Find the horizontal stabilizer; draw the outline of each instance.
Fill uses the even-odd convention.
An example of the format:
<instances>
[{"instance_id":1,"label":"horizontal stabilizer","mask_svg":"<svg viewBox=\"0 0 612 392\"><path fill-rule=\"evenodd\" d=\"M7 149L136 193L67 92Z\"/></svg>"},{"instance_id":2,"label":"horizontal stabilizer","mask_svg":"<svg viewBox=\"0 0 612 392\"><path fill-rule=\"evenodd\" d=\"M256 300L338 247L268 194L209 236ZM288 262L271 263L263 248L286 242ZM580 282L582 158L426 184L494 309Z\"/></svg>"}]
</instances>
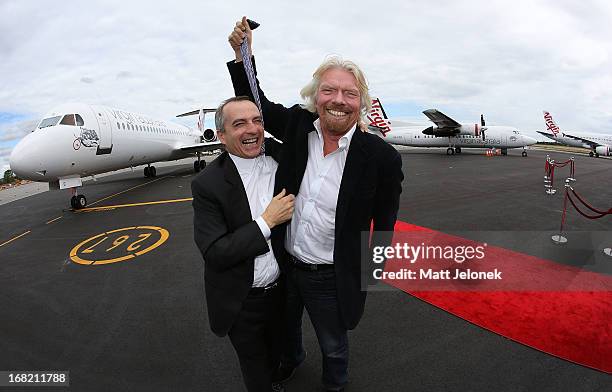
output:
<instances>
[{"instance_id":1,"label":"horizontal stabilizer","mask_svg":"<svg viewBox=\"0 0 612 392\"><path fill-rule=\"evenodd\" d=\"M199 109L181 114L180 114L175 117L184 117L193 115L197 115L201 112L199 111L202 110L203 113L209 113L216 112L216 108L213 109L209 108L203 108L203 109Z\"/></svg>"}]
</instances>

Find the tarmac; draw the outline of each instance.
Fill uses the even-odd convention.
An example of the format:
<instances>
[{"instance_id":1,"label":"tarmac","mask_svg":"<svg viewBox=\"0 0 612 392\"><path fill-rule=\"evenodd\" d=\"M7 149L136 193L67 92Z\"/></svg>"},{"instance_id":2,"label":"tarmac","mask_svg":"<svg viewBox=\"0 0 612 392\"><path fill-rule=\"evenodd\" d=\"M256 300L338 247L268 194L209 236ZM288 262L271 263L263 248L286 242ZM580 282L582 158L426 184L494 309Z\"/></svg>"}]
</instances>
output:
<instances>
[{"instance_id":1,"label":"tarmac","mask_svg":"<svg viewBox=\"0 0 612 392\"><path fill-rule=\"evenodd\" d=\"M48 387L44 390L75 391L244 391L236 356L227 338L218 338L210 331L204 295L202 259L193 241L190 181L194 178L191 161L158 167L157 179L144 178L140 170L112 174L86 183L82 190L89 200L88 210L71 211L67 191L46 191L4 204L0 209L0 313L0 370L69 370L71 387ZM469 238L483 239L502 247L605 274L612 274L612 259L601 251L612 244L612 219L587 220L569 208L563 234L570 240L565 248L552 243L550 236L559 232L567 167L556 170L556 196L544 194L544 160L547 153L560 162L569 158L570 154L530 150L527 158L520 157L521 150L509 150L509 156L484 157L483 150L465 150L459 155L447 156L444 149L400 148L405 176L398 220ZM610 391L612 383L610 375L545 354L480 328L398 290L369 293L364 318L350 336L351 357L349 391ZM576 156L576 182L571 186L595 207L608 210L611 204L612 160ZM309 356L287 385L287 391L320 391L321 359L314 330L304 317L304 340ZM19 392L41 388L19 387Z\"/></svg>"}]
</instances>

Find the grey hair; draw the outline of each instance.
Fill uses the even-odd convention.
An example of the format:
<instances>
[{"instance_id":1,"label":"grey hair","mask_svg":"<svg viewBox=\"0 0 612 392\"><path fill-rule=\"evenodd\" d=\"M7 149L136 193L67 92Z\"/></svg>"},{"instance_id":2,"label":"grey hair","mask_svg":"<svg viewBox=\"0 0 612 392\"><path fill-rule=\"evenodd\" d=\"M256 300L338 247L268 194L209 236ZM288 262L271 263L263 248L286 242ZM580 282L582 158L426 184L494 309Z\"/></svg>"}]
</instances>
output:
<instances>
[{"instance_id":1,"label":"grey hair","mask_svg":"<svg viewBox=\"0 0 612 392\"><path fill-rule=\"evenodd\" d=\"M327 71L334 68L342 69L351 73L355 76L360 96L361 103L360 108L361 120L364 121L364 118L371 109L371 100L367 80L362 70L353 62L348 60L344 60L339 56L334 55L326 58L322 64L317 68L313 74L312 80L299 92L305 103L301 106L312 113L316 113L316 98L321 81L322 75Z\"/></svg>"},{"instance_id":2,"label":"grey hair","mask_svg":"<svg viewBox=\"0 0 612 392\"><path fill-rule=\"evenodd\" d=\"M217 131L221 132L225 132L224 122L225 118L224 117L223 110L226 105L233 102L248 101L252 102L251 98L247 96L235 96L237 97L232 97L225 100L221 102L221 103L216 110L215 115L215 127Z\"/></svg>"}]
</instances>

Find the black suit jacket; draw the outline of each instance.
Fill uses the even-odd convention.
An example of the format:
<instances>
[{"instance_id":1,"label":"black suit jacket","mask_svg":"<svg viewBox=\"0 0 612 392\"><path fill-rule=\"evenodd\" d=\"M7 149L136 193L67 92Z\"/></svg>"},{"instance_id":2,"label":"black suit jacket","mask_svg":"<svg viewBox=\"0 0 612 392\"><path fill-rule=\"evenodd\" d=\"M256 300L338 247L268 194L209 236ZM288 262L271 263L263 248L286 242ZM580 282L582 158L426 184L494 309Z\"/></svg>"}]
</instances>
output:
<instances>
[{"instance_id":1,"label":"black suit jacket","mask_svg":"<svg viewBox=\"0 0 612 392\"><path fill-rule=\"evenodd\" d=\"M194 213L194 239L204 259L204 273L206 297L210 326L213 332L219 336L225 336L231 327L253 283L254 258L269 251L268 244L251 214L246 192L236 167L228 153L224 151L200 173L191 183ZM266 141L266 154L274 157L279 147L272 139Z\"/></svg>"},{"instance_id":2,"label":"black suit jacket","mask_svg":"<svg viewBox=\"0 0 612 392\"><path fill-rule=\"evenodd\" d=\"M363 313L366 295L361 289L361 280L369 278L372 265L371 258L367 268L361 269L361 256L369 257L372 245L386 245L390 243L399 205L399 199L403 177L401 157L395 149L377 136L357 130L351 140L338 195L335 224L334 264L336 277L337 293L341 316L347 329L353 329L358 323ZM267 100L257 81L266 131L283 141L275 185L275 194L285 187L289 193L297 195L305 172L308 158L308 133L316 131L313 123L318 116L297 105L287 108ZM242 63L231 61L228 66L236 95L252 96ZM272 243L276 256L286 261L287 253L284 247L286 224L273 228ZM367 237L373 223L374 232L370 244L366 242L360 246L363 232Z\"/></svg>"}]
</instances>

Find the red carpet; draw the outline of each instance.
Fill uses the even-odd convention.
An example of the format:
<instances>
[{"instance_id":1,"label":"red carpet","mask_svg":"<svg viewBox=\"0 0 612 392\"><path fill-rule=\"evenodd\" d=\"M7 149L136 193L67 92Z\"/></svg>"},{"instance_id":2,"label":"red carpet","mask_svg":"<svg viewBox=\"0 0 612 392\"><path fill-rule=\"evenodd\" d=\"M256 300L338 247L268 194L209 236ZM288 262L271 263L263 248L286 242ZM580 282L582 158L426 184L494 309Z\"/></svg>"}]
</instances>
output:
<instances>
[{"instance_id":1,"label":"red carpet","mask_svg":"<svg viewBox=\"0 0 612 392\"><path fill-rule=\"evenodd\" d=\"M612 374L612 277L589 272L505 249L489 246L487 252L495 256L495 266L504 271L504 282L451 282L427 282L416 283L412 281L384 279L385 282L450 313L493 332L551 355L605 372ZM419 233L430 234L435 233L436 242L456 243L459 238L403 222L396 222L396 240L404 235ZM394 271L398 269L397 264L386 262L385 271ZM465 270L464 263L454 268ZM469 268L480 269L474 264L470 264ZM463 239L464 244L471 241Z\"/></svg>"}]
</instances>

